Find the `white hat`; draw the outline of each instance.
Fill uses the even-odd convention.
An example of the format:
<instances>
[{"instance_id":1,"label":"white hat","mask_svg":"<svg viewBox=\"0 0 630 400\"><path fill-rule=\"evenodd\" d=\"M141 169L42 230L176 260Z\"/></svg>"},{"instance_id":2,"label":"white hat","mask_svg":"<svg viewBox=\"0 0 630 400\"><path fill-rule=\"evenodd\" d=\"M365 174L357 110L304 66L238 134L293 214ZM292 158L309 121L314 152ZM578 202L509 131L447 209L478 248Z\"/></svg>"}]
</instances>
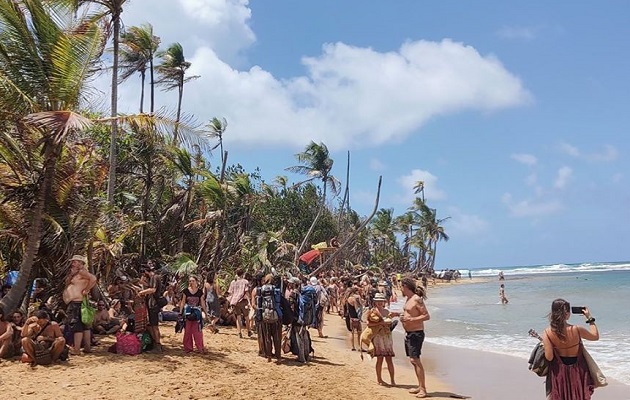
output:
<instances>
[{"instance_id":1,"label":"white hat","mask_svg":"<svg viewBox=\"0 0 630 400\"><path fill-rule=\"evenodd\" d=\"M309 281L310 283L310 285L314 286L318 284L318 282L317 278L313 276L314 277L311 277Z\"/></svg>"},{"instance_id":2,"label":"white hat","mask_svg":"<svg viewBox=\"0 0 630 400\"><path fill-rule=\"evenodd\" d=\"M74 255L70 260L70 262L75 261L79 261L85 264L87 264L87 258L83 256L79 255Z\"/></svg>"}]
</instances>

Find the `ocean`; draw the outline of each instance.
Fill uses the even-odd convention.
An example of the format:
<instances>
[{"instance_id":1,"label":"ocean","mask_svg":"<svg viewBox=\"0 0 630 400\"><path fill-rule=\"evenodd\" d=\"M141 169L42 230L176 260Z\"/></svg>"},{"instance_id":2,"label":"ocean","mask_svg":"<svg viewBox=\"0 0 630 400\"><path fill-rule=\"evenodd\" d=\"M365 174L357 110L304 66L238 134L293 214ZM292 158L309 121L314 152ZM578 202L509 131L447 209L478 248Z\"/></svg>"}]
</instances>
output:
<instances>
[{"instance_id":1,"label":"ocean","mask_svg":"<svg viewBox=\"0 0 630 400\"><path fill-rule=\"evenodd\" d=\"M537 340L527 334L530 328L541 334L548 325L547 315L554 299L562 298L570 302L572 306L587 306L595 318L600 334L600 341L584 341L585 345L606 376L630 386L630 282L630 262L613 263L595 263L528 266L470 270L474 278L484 278L479 282L468 284L439 285L435 288L429 287L429 298L426 303L432 319L425 325L426 341L438 344L509 355L527 360ZM500 283L504 283L508 304L502 305L498 296ZM583 315L572 315L568 323L586 326ZM468 270L460 270L463 282L468 280ZM506 280L498 281L498 275L501 270ZM401 304L396 304L391 308L400 308Z\"/></svg>"}]
</instances>

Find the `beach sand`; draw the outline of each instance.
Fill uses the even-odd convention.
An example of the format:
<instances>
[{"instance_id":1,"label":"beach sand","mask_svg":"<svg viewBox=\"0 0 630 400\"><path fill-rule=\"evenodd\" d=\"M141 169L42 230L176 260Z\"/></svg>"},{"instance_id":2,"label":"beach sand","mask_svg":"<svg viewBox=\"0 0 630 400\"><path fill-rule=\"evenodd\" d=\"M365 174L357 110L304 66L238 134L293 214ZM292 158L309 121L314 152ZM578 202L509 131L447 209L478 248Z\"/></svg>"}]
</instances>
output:
<instances>
[{"instance_id":1,"label":"beach sand","mask_svg":"<svg viewBox=\"0 0 630 400\"><path fill-rule=\"evenodd\" d=\"M341 317L327 314L324 332L330 337L319 339L315 330L311 330L316 357L307 364L298 363L295 356L287 354L279 364L257 356L258 347L256 339L239 339L235 328L223 327L217 335L204 330L204 338L208 354L184 354L182 347L182 334L175 334L173 324L164 324L161 328L166 349L164 354L145 353L137 356L116 355L105 351L113 341L113 337L99 337L102 344L94 348L94 353L70 358L69 362L48 366L31 367L18 361L0 361L0 389L7 398L44 400L49 399L202 399L209 398L232 399L258 399L263 398L286 399L304 398L345 399L414 399L407 391L416 385L416 378L404 354L402 332L394 331L396 377L397 387L383 387L376 384L374 361L366 353L363 361L358 352L351 351L350 336ZM427 374L427 389L432 399L468 398L486 400L523 400L544 399L544 380L527 370L527 361L514 357L437 345L425 341L422 358ZM597 389L593 398L597 400L630 400L630 387L612 381L608 387ZM384 364L383 377L388 380L387 368ZM430 320L427 324L427 335L430 335Z\"/></svg>"},{"instance_id":2,"label":"beach sand","mask_svg":"<svg viewBox=\"0 0 630 400\"><path fill-rule=\"evenodd\" d=\"M345 326L339 316L327 316L327 339L313 338L315 358L307 364L298 363L295 356L288 354L280 363L270 362L258 356L257 339L239 339L235 328L223 327L217 335L204 330L204 341L209 354L184 353L182 347L182 334L175 334L173 325L165 324L161 327L165 349L164 354L143 353L137 357L107 353L107 347L114 342L113 337L99 337L102 344L93 348L92 354L73 357L67 362L49 366L31 367L18 361L0 361L0 389L7 398L28 399L146 399L150 398L187 399L219 398L226 399L256 399L265 398L284 399L307 398L346 399L386 399L413 398L407 391L414 381L410 372L398 374L399 388L387 388L376 385L373 366L368 359L362 362L358 353L345 346ZM311 330L312 335L317 337L316 330Z\"/></svg>"}]
</instances>

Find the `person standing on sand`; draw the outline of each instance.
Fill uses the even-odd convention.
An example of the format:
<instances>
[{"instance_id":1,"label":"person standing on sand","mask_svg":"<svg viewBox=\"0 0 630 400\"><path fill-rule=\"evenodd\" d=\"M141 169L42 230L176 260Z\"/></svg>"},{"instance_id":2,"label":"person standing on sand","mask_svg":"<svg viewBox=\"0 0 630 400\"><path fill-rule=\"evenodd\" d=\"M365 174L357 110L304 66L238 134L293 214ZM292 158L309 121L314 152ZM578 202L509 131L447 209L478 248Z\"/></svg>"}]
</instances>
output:
<instances>
[{"instance_id":1,"label":"person standing on sand","mask_svg":"<svg viewBox=\"0 0 630 400\"><path fill-rule=\"evenodd\" d=\"M546 392L548 400L590 400L594 390L594 383L585 360L583 352L582 338L591 341L598 341L599 333L595 321L587 307L582 307L582 314L586 319L589 328L571 325L567 323L571 315L570 303L563 299L557 299L552 302L551 311L548 317L550 324L545 330L542 336L545 353L545 357L549 362L549 371L546 378Z\"/></svg>"},{"instance_id":2,"label":"person standing on sand","mask_svg":"<svg viewBox=\"0 0 630 400\"><path fill-rule=\"evenodd\" d=\"M372 343L374 348L374 352L373 356L377 358L375 367L376 369L377 383L380 385L386 385L382 378L382 370L383 360L386 361L388 370L390 377L390 382L392 386L396 386L394 375L393 357L395 356L391 331L392 322L391 318L399 315L398 313L389 311L385 306L386 298L382 293L377 293L373 299L374 307L368 311L366 317L368 327L372 328L374 334L372 338Z\"/></svg>"},{"instance_id":3,"label":"person standing on sand","mask_svg":"<svg viewBox=\"0 0 630 400\"><path fill-rule=\"evenodd\" d=\"M154 346L154 350L159 353L163 353L163 349L161 343L161 334L159 328L159 315L160 309L157 305L156 297L162 294L161 287L161 276L155 273L156 267L153 261L149 260L146 265L141 268L142 273L147 282L146 288L138 292L138 295L144 297L147 314L147 330L153 340Z\"/></svg>"},{"instance_id":4,"label":"person standing on sand","mask_svg":"<svg viewBox=\"0 0 630 400\"><path fill-rule=\"evenodd\" d=\"M502 284L500 285L499 296L502 304L508 304L508 300L505 294L505 291L504 284Z\"/></svg>"},{"instance_id":5,"label":"person standing on sand","mask_svg":"<svg viewBox=\"0 0 630 400\"><path fill-rule=\"evenodd\" d=\"M410 278L404 278L401 283L402 285L402 294L407 298L403 310L403 315L399 318L406 332L405 345L406 354L414 368L418 382L418 387L410 390L409 392L416 395L416 397L423 398L427 397L425 378L425 372L420 359L421 351L425 336L424 329L424 322L431 318L424 302L426 295L424 291L421 287L417 287L415 281Z\"/></svg>"},{"instance_id":6,"label":"person standing on sand","mask_svg":"<svg viewBox=\"0 0 630 400\"><path fill-rule=\"evenodd\" d=\"M236 278L230 284L228 291L227 299L231 308L233 309L233 312L236 317L236 321L239 338L242 338L242 329L244 328L242 325L241 316L245 318L245 327L247 330L248 336L251 337L252 333L248 326L250 302L248 295L250 291L250 284L248 280L243 277L243 270L239 268L236 271Z\"/></svg>"},{"instance_id":7,"label":"person standing on sand","mask_svg":"<svg viewBox=\"0 0 630 400\"><path fill-rule=\"evenodd\" d=\"M84 296L88 296L89 292L96 285L96 277L86 269L87 258L80 255L74 255L70 261L70 270L66 282L66 286L63 292L63 299L67 306L66 313L68 317L69 325L73 333L73 347L71 354L76 355L80 354L82 341L84 345L83 348L85 353L91 352L91 327L83 324L81 317L81 306Z\"/></svg>"}]
</instances>

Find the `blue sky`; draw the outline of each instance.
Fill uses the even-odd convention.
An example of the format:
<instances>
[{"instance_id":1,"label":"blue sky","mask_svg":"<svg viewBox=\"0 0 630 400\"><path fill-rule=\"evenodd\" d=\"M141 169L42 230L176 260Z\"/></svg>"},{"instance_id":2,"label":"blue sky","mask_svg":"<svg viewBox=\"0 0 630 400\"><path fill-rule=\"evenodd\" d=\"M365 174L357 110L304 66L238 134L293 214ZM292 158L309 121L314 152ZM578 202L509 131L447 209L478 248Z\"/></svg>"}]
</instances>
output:
<instances>
[{"instance_id":1,"label":"blue sky","mask_svg":"<svg viewBox=\"0 0 630 400\"><path fill-rule=\"evenodd\" d=\"M296 163L294 156L312 140L326 143L336 164L332 173L344 181L346 152L351 151L351 206L366 216L372 208L379 174L384 177L380 207L391 208L401 215L412 202L414 181L424 180L428 205L437 209L452 240L439 245L436 269L628 260L626 240L630 237L629 179L630 83L630 4L625 1L575 2L418 1L177 0L130 0L121 17L127 26L150 22L164 46L176 41L182 43L193 73L201 77L185 87L183 109L201 121L224 116L229 123L224 142L231 161L252 169L259 166L267 182L279 174L298 180L283 169ZM120 111L136 112L138 99L138 81L131 80L120 88ZM174 109L175 96L158 92L157 103ZM107 79L102 76L95 84L106 93Z\"/></svg>"}]
</instances>

